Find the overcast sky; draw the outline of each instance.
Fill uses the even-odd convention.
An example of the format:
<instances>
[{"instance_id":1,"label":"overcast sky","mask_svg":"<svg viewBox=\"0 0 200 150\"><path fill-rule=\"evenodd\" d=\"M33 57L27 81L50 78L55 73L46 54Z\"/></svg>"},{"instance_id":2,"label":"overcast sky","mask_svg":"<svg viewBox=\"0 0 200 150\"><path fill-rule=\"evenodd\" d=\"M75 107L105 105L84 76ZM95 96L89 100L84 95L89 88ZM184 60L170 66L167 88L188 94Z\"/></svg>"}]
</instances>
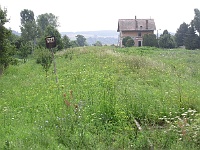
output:
<instances>
[{"instance_id":1,"label":"overcast sky","mask_svg":"<svg viewBox=\"0 0 200 150\"><path fill-rule=\"evenodd\" d=\"M161 32L166 29L170 32L176 32L177 28L184 22L189 23L194 17L194 8L200 9L200 0L1 0L0 2L1 8L7 8L8 13L8 18L10 18L10 23L6 23L6 27L9 27L13 30L20 32L20 12L24 9L28 9L33 11L36 19L38 15L46 13L52 13L59 18L60 27L57 29L61 32L91 31L100 30L117 30L118 19L134 19L136 15L138 19L148 19L150 18L155 20L156 28L161 29L160 33Z\"/></svg>"}]
</instances>

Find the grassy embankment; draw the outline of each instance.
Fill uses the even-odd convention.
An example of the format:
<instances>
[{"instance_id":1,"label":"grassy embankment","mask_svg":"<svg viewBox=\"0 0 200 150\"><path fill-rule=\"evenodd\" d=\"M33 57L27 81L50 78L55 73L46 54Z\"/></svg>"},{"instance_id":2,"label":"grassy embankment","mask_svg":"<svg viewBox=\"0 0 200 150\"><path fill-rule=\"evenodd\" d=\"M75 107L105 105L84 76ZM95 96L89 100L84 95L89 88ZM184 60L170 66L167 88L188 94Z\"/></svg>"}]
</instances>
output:
<instances>
[{"instance_id":1,"label":"grassy embankment","mask_svg":"<svg viewBox=\"0 0 200 150\"><path fill-rule=\"evenodd\" d=\"M129 48L99 47L85 47L83 48L77 48L57 53L56 60L58 78L59 82L55 84L55 76L52 71L54 66L50 69L46 80L45 72L40 65L36 64L34 59L30 59L27 63L16 66L11 66L0 78L0 149L19 149L21 150L34 149L40 150L47 149L151 149L149 141L152 143L155 149L198 149L200 145L200 121L198 113L200 112L200 51L177 50L164 50L153 48ZM134 123L136 119L144 130L140 131Z\"/></svg>"}]
</instances>

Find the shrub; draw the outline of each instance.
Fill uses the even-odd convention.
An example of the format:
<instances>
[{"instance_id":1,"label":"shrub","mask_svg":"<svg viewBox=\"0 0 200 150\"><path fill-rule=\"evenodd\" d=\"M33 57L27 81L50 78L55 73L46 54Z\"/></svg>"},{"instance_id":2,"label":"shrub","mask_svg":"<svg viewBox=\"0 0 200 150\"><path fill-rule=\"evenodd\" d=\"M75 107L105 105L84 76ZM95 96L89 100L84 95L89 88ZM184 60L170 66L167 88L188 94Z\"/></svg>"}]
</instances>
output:
<instances>
[{"instance_id":1,"label":"shrub","mask_svg":"<svg viewBox=\"0 0 200 150\"><path fill-rule=\"evenodd\" d=\"M36 57L36 63L41 64L43 66L43 70L44 69L46 73L46 77L47 77L47 73L52 63L53 59L53 58L50 51L49 50L45 48L40 48L42 49L37 49L35 53Z\"/></svg>"},{"instance_id":2,"label":"shrub","mask_svg":"<svg viewBox=\"0 0 200 150\"><path fill-rule=\"evenodd\" d=\"M156 38L156 35L154 34L145 34L143 38L143 46L149 46L154 47L158 47L158 42Z\"/></svg>"},{"instance_id":3,"label":"shrub","mask_svg":"<svg viewBox=\"0 0 200 150\"><path fill-rule=\"evenodd\" d=\"M124 38L123 37L122 44L126 47L131 47L135 45L133 44L135 44L133 39L129 36L128 36Z\"/></svg>"}]
</instances>

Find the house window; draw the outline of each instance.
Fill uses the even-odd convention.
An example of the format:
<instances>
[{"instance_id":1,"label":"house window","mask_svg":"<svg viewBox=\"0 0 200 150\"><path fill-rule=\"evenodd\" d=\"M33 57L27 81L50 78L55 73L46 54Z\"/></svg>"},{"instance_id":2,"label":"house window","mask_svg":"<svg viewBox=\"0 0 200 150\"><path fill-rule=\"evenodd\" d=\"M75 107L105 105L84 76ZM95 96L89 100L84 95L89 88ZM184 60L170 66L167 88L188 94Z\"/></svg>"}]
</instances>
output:
<instances>
[{"instance_id":1,"label":"house window","mask_svg":"<svg viewBox=\"0 0 200 150\"><path fill-rule=\"evenodd\" d=\"M138 36L141 37L141 32L138 32Z\"/></svg>"}]
</instances>

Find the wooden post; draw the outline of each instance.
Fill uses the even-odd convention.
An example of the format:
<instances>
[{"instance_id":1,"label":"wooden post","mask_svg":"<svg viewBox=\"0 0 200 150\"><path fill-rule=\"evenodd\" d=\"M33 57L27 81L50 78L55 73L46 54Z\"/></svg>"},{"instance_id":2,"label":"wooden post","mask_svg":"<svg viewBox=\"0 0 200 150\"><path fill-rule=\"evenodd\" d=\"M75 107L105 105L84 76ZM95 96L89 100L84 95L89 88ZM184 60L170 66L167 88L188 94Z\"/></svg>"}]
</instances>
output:
<instances>
[{"instance_id":1,"label":"wooden post","mask_svg":"<svg viewBox=\"0 0 200 150\"><path fill-rule=\"evenodd\" d=\"M56 76L56 84L58 81L58 79L56 71L56 64L53 50L52 48L56 47L56 41L55 36L49 36L45 38L46 42L46 47L49 48L52 53L52 57L54 66L54 73Z\"/></svg>"},{"instance_id":2,"label":"wooden post","mask_svg":"<svg viewBox=\"0 0 200 150\"><path fill-rule=\"evenodd\" d=\"M54 73L56 77L56 83L58 83L58 79L56 69L56 64L54 54L52 47L51 49L52 55L54 68Z\"/></svg>"}]
</instances>

